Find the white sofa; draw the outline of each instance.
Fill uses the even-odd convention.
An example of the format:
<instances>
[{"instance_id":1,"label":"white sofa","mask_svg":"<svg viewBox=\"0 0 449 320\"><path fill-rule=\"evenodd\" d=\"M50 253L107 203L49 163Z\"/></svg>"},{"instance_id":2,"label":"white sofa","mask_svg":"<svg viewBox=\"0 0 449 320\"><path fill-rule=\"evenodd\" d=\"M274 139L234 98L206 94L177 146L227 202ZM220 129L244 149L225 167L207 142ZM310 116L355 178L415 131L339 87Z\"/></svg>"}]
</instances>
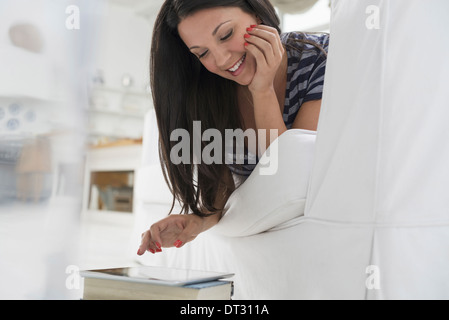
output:
<instances>
[{"instance_id":1,"label":"white sofa","mask_svg":"<svg viewBox=\"0 0 449 320\"><path fill-rule=\"evenodd\" d=\"M147 254L137 259L146 264L235 272L235 299L449 299L449 198L446 193L449 188L448 108L449 92L445 87L449 80L449 44L443 32L449 29L449 21L445 16L449 8L446 0L421 1L417 0L371 1L333 0L332 5L331 36L321 117L317 136L310 132L294 130L279 137L279 171L275 176L267 177L254 173L228 202L226 215L218 225L181 249L167 249L156 255ZM146 122L144 167L136 174L136 249L140 239L140 233L167 214L171 199L168 189L164 189L155 144L157 137L152 114L148 114Z\"/></svg>"}]
</instances>

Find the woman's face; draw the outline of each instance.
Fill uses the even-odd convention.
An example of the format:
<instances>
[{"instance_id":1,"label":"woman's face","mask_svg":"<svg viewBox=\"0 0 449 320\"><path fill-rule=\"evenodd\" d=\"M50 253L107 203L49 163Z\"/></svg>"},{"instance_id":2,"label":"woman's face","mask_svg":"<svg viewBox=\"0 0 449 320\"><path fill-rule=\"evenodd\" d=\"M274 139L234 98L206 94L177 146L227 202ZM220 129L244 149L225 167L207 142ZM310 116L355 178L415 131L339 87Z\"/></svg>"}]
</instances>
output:
<instances>
[{"instance_id":1,"label":"woman's face","mask_svg":"<svg viewBox=\"0 0 449 320\"><path fill-rule=\"evenodd\" d=\"M196 55L207 70L224 78L232 80L242 85L250 85L256 71L256 62L254 56L250 55L245 48L245 39L246 29L252 25L257 24L256 16L247 13L237 7L219 7L215 8L201 10L183 19L178 26L178 31L181 38L193 54Z\"/></svg>"}]
</instances>

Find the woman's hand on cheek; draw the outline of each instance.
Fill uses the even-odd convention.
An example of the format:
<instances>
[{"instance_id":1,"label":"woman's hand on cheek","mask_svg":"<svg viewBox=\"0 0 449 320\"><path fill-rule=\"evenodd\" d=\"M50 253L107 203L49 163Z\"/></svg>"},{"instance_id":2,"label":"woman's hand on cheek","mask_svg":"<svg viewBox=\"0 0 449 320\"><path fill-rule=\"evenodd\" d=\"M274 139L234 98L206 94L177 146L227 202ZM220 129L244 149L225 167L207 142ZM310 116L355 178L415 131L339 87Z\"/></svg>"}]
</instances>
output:
<instances>
[{"instance_id":1,"label":"woman's hand on cheek","mask_svg":"<svg viewBox=\"0 0 449 320\"><path fill-rule=\"evenodd\" d=\"M276 29L274 28L262 25L248 27L245 37L246 42L245 47L250 54L255 57L256 63L256 71L252 81L249 86L249 90L254 93L267 91L274 88L274 79L281 63L285 51L278 33Z\"/></svg>"}]
</instances>

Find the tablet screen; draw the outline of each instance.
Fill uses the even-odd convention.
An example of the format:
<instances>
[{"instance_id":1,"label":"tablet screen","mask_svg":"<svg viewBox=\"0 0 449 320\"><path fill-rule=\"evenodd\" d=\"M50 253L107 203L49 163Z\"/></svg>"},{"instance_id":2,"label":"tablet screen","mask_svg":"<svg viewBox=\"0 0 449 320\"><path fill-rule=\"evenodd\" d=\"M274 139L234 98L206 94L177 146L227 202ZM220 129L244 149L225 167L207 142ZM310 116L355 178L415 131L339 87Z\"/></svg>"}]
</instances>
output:
<instances>
[{"instance_id":1,"label":"tablet screen","mask_svg":"<svg viewBox=\"0 0 449 320\"><path fill-rule=\"evenodd\" d=\"M141 266L139 267L131 267L91 270L81 271L80 275L84 277L108 279L114 280L127 281L146 283L152 283L164 285L180 286L216 280L234 276L230 273L196 270L169 268L145 266Z\"/></svg>"}]
</instances>

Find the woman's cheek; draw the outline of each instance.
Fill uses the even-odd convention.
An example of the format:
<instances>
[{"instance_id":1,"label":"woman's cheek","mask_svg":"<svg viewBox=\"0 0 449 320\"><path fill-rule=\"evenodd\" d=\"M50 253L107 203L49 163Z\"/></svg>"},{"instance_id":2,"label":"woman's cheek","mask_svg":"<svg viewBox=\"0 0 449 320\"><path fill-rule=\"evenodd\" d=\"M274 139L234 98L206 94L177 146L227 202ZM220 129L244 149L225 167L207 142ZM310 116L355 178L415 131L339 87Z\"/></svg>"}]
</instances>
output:
<instances>
[{"instance_id":1,"label":"woman's cheek","mask_svg":"<svg viewBox=\"0 0 449 320\"><path fill-rule=\"evenodd\" d=\"M209 63L202 62L203 66L210 72L215 74L219 71L217 67Z\"/></svg>"},{"instance_id":2,"label":"woman's cheek","mask_svg":"<svg viewBox=\"0 0 449 320\"><path fill-rule=\"evenodd\" d=\"M217 66L216 62L213 57L212 54L209 53L205 58L203 58L202 62L206 69L213 73L219 74L223 71Z\"/></svg>"}]
</instances>

